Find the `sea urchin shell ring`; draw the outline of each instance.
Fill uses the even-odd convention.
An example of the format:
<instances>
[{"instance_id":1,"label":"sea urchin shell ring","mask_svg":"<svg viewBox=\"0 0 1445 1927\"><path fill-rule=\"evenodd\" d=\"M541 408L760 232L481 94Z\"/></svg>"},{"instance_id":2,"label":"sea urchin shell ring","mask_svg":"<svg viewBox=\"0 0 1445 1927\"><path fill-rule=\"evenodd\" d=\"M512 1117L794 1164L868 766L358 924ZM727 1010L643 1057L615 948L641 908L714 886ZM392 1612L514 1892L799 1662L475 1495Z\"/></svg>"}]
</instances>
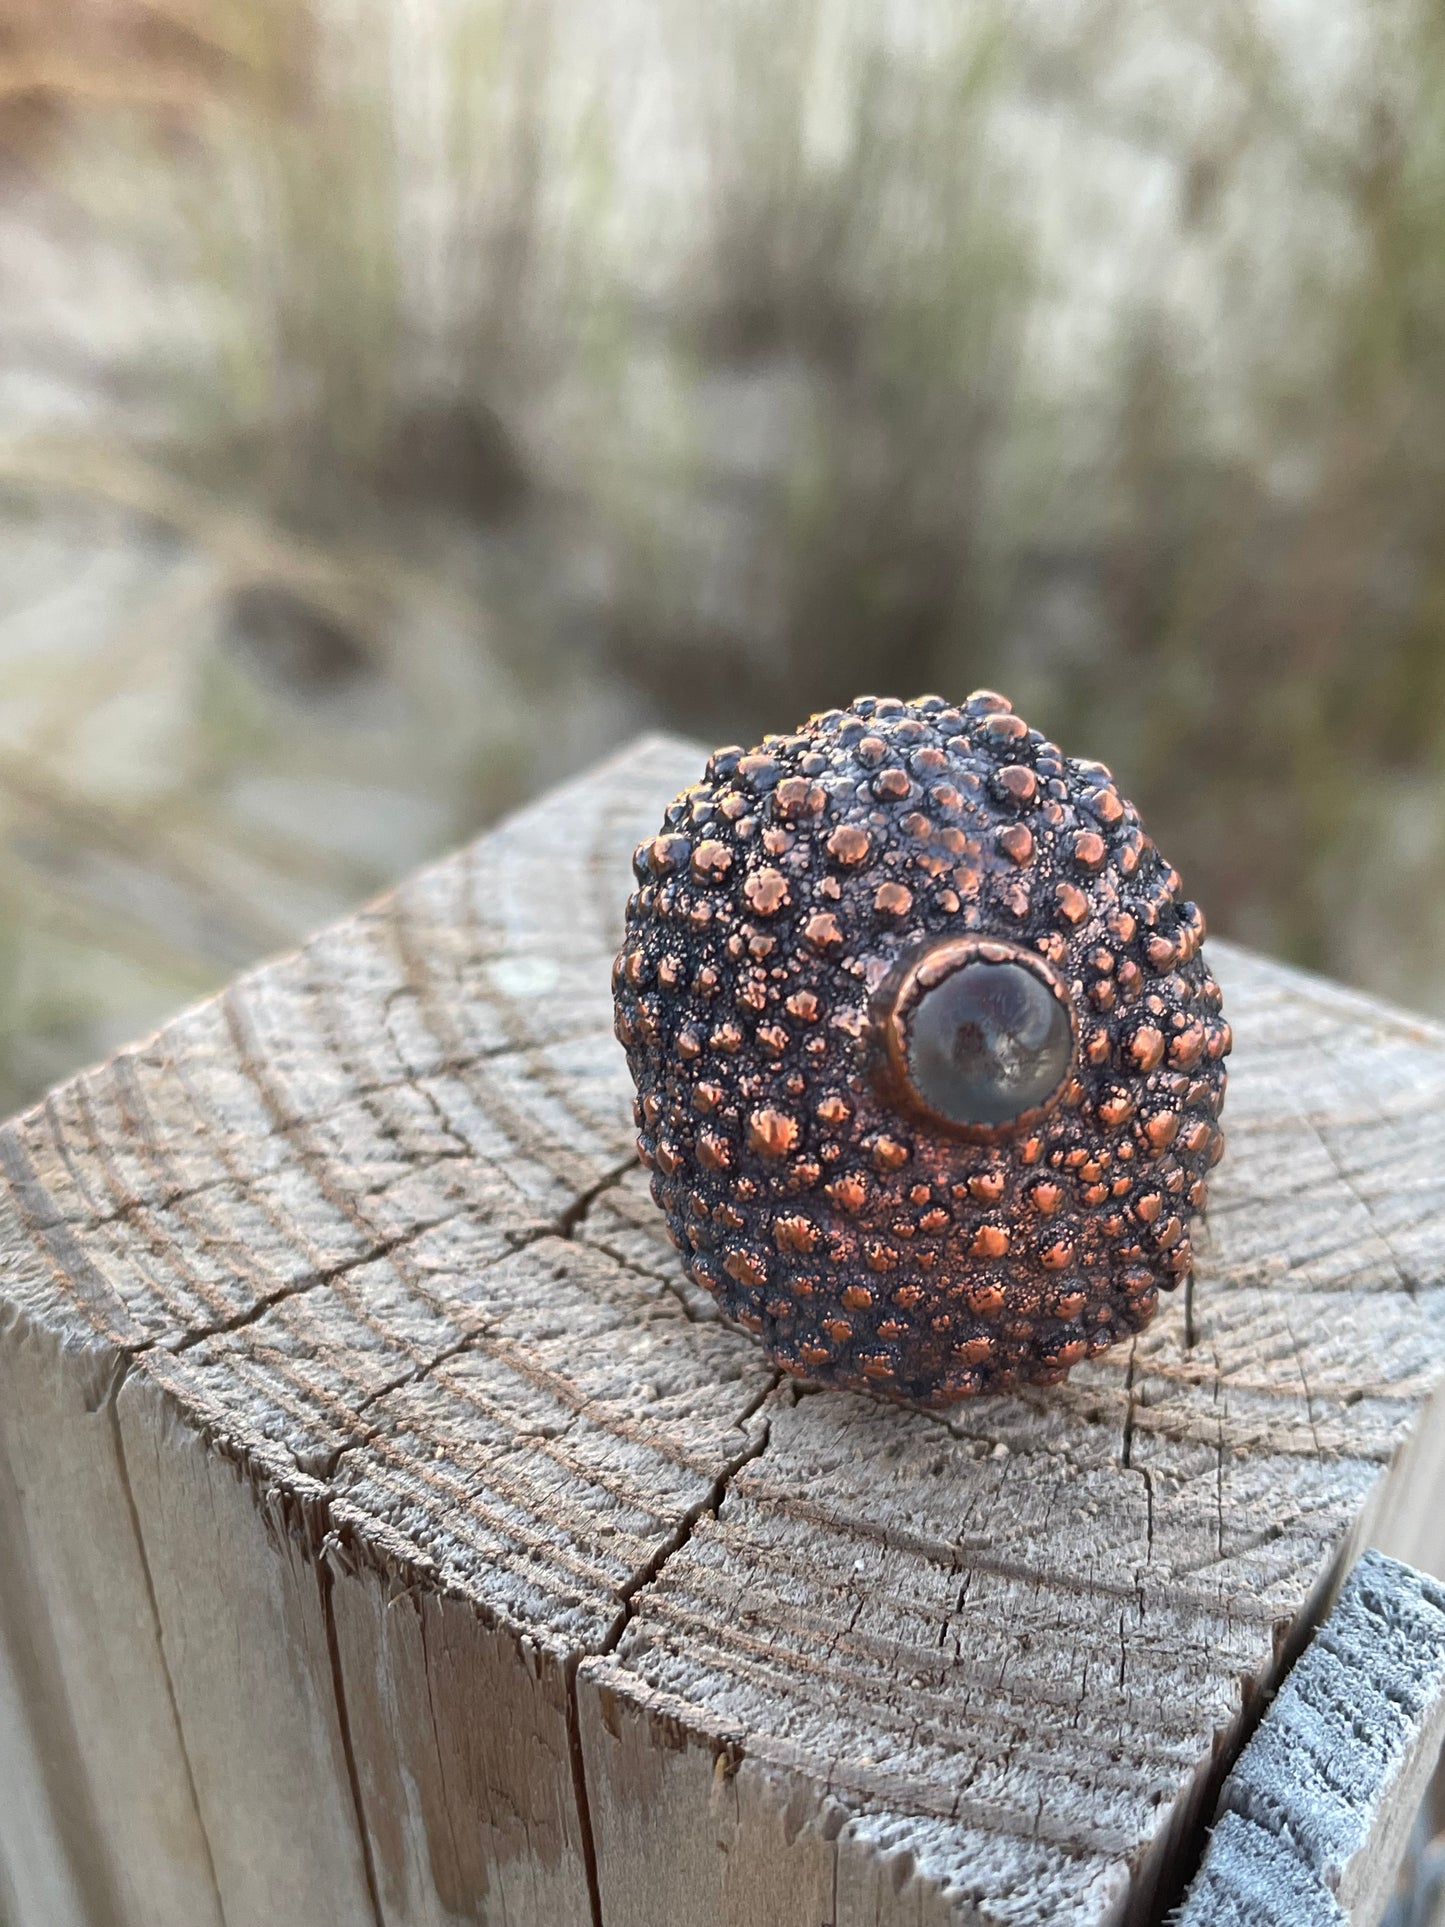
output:
<instances>
[{"instance_id":1,"label":"sea urchin shell ring","mask_svg":"<svg viewBox=\"0 0 1445 1927\"><path fill-rule=\"evenodd\" d=\"M616 1026L635 1083L639 1154L689 1274L789 1372L927 1407L1050 1379L1141 1329L1191 1266L1190 1230L1223 1143L1218 1127L1230 1033L1201 946L1204 922L1102 764L1069 758L989 691L962 702L860 699L750 750L720 749L633 858L636 881L614 977Z\"/></svg>"},{"instance_id":2,"label":"sea urchin shell ring","mask_svg":"<svg viewBox=\"0 0 1445 1927\"><path fill-rule=\"evenodd\" d=\"M872 1007L874 1083L885 1100L914 1113L940 1131L971 1143L990 1143L1043 1122L1070 1087L1077 1055L1077 1023L1067 984L1044 959L1016 944L976 936L926 943L892 972Z\"/></svg>"}]
</instances>

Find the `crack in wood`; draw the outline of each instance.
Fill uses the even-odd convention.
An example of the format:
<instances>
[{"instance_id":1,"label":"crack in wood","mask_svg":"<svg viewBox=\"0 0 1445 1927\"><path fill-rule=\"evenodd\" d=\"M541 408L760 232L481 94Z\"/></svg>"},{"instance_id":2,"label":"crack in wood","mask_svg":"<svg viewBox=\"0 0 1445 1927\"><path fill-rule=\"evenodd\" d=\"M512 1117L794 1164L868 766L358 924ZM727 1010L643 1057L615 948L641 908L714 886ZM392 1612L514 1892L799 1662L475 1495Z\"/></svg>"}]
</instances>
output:
<instances>
[{"instance_id":1,"label":"crack in wood","mask_svg":"<svg viewBox=\"0 0 1445 1927\"><path fill-rule=\"evenodd\" d=\"M195 1771L184 1728L175 1682L166 1650L164 1627L140 1516L133 1487L117 1405L120 1393L132 1370L131 1361L123 1361L106 1393L103 1408L109 1425L124 1502L141 1569L153 1635L196 1826L204 1852L207 1873L218 1916L225 1923L226 1911L217 1873L214 1853L201 1804Z\"/></svg>"},{"instance_id":2,"label":"crack in wood","mask_svg":"<svg viewBox=\"0 0 1445 1927\"><path fill-rule=\"evenodd\" d=\"M356 1832L374 1927L386 1927L379 1891L371 1831L367 1823L343 1677L332 1597L334 1581L327 1547L324 1542L314 1566L324 1626L333 1700L336 1712L348 1786L355 1818Z\"/></svg>"},{"instance_id":3,"label":"crack in wood","mask_svg":"<svg viewBox=\"0 0 1445 1927\"><path fill-rule=\"evenodd\" d=\"M620 1184L633 1169L638 1168L636 1155L632 1155L607 1172L577 1197L575 1201L560 1214L555 1226L556 1234L566 1239L575 1238L597 1201Z\"/></svg>"}]
</instances>

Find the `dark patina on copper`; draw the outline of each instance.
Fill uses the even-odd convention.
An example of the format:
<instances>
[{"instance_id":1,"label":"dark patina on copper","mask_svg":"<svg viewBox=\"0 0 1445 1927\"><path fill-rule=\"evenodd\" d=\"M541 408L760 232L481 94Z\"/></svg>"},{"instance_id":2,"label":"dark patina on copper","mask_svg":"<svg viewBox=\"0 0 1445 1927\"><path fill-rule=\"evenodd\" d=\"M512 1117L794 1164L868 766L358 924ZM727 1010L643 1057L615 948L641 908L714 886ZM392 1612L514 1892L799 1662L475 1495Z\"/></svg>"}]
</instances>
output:
<instances>
[{"instance_id":1,"label":"dark patina on copper","mask_svg":"<svg viewBox=\"0 0 1445 1927\"><path fill-rule=\"evenodd\" d=\"M1218 1128L1230 1038L1218 990L1200 954L1204 922L1101 765L1067 758L988 691L959 704L862 699L749 751L721 749L635 857L637 883L615 972L616 1024L637 1087L638 1150L689 1272L791 1372L929 1407L1028 1381L1048 1381L1141 1327L1191 1265L1189 1229L1224 1143Z\"/></svg>"}]
</instances>

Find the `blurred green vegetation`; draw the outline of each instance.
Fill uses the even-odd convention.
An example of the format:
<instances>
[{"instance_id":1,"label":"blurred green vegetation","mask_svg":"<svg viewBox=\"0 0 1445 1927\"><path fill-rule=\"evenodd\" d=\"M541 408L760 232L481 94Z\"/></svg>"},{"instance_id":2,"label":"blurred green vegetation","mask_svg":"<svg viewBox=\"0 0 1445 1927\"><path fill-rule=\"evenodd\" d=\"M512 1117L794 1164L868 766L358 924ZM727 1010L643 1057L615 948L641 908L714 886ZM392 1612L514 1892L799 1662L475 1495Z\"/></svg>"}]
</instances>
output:
<instances>
[{"instance_id":1,"label":"blurred green vegetation","mask_svg":"<svg viewBox=\"0 0 1445 1927\"><path fill-rule=\"evenodd\" d=\"M844 0L595 0L12 0L0 22L0 1102L7 1107L643 726L746 739L856 693L997 686L1070 749L1112 763L1217 929L1445 1013L1445 15L1429 0L1156 0L916 0L890 8Z\"/></svg>"}]
</instances>

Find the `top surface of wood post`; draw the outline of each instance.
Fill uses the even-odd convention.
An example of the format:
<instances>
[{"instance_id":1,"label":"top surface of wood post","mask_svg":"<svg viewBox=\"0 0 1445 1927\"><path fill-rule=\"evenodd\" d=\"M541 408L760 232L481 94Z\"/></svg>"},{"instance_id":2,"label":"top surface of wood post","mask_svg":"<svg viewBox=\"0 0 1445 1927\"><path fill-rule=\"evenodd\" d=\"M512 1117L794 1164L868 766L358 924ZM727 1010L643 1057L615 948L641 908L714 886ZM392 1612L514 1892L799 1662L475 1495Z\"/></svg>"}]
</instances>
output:
<instances>
[{"instance_id":1,"label":"top surface of wood post","mask_svg":"<svg viewBox=\"0 0 1445 1927\"><path fill-rule=\"evenodd\" d=\"M351 1562L465 1604L563 1671L613 1735L635 1729L776 1801L785 1846L800 1832L870 1853L919 1919L1092 1923L1146 1916L1179 1876L1184 1841L1346 1544L1376 1530L1407 1474L1383 1482L1445 1362L1445 1033L1222 943L1210 946L1236 1035L1221 1166L1193 1290L1165 1303L1148 1333L1045 1391L966 1404L945 1420L838 1394L801 1395L684 1280L633 1160L629 1090L607 988L633 847L701 766L695 746L655 739L540 803L384 900L67 1086L0 1133L0 1325L47 1332L98 1369L145 1382L279 1509L312 1507ZM626 1786L580 1785L607 1927L627 1909Z\"/></svg>"}]
</instances>

